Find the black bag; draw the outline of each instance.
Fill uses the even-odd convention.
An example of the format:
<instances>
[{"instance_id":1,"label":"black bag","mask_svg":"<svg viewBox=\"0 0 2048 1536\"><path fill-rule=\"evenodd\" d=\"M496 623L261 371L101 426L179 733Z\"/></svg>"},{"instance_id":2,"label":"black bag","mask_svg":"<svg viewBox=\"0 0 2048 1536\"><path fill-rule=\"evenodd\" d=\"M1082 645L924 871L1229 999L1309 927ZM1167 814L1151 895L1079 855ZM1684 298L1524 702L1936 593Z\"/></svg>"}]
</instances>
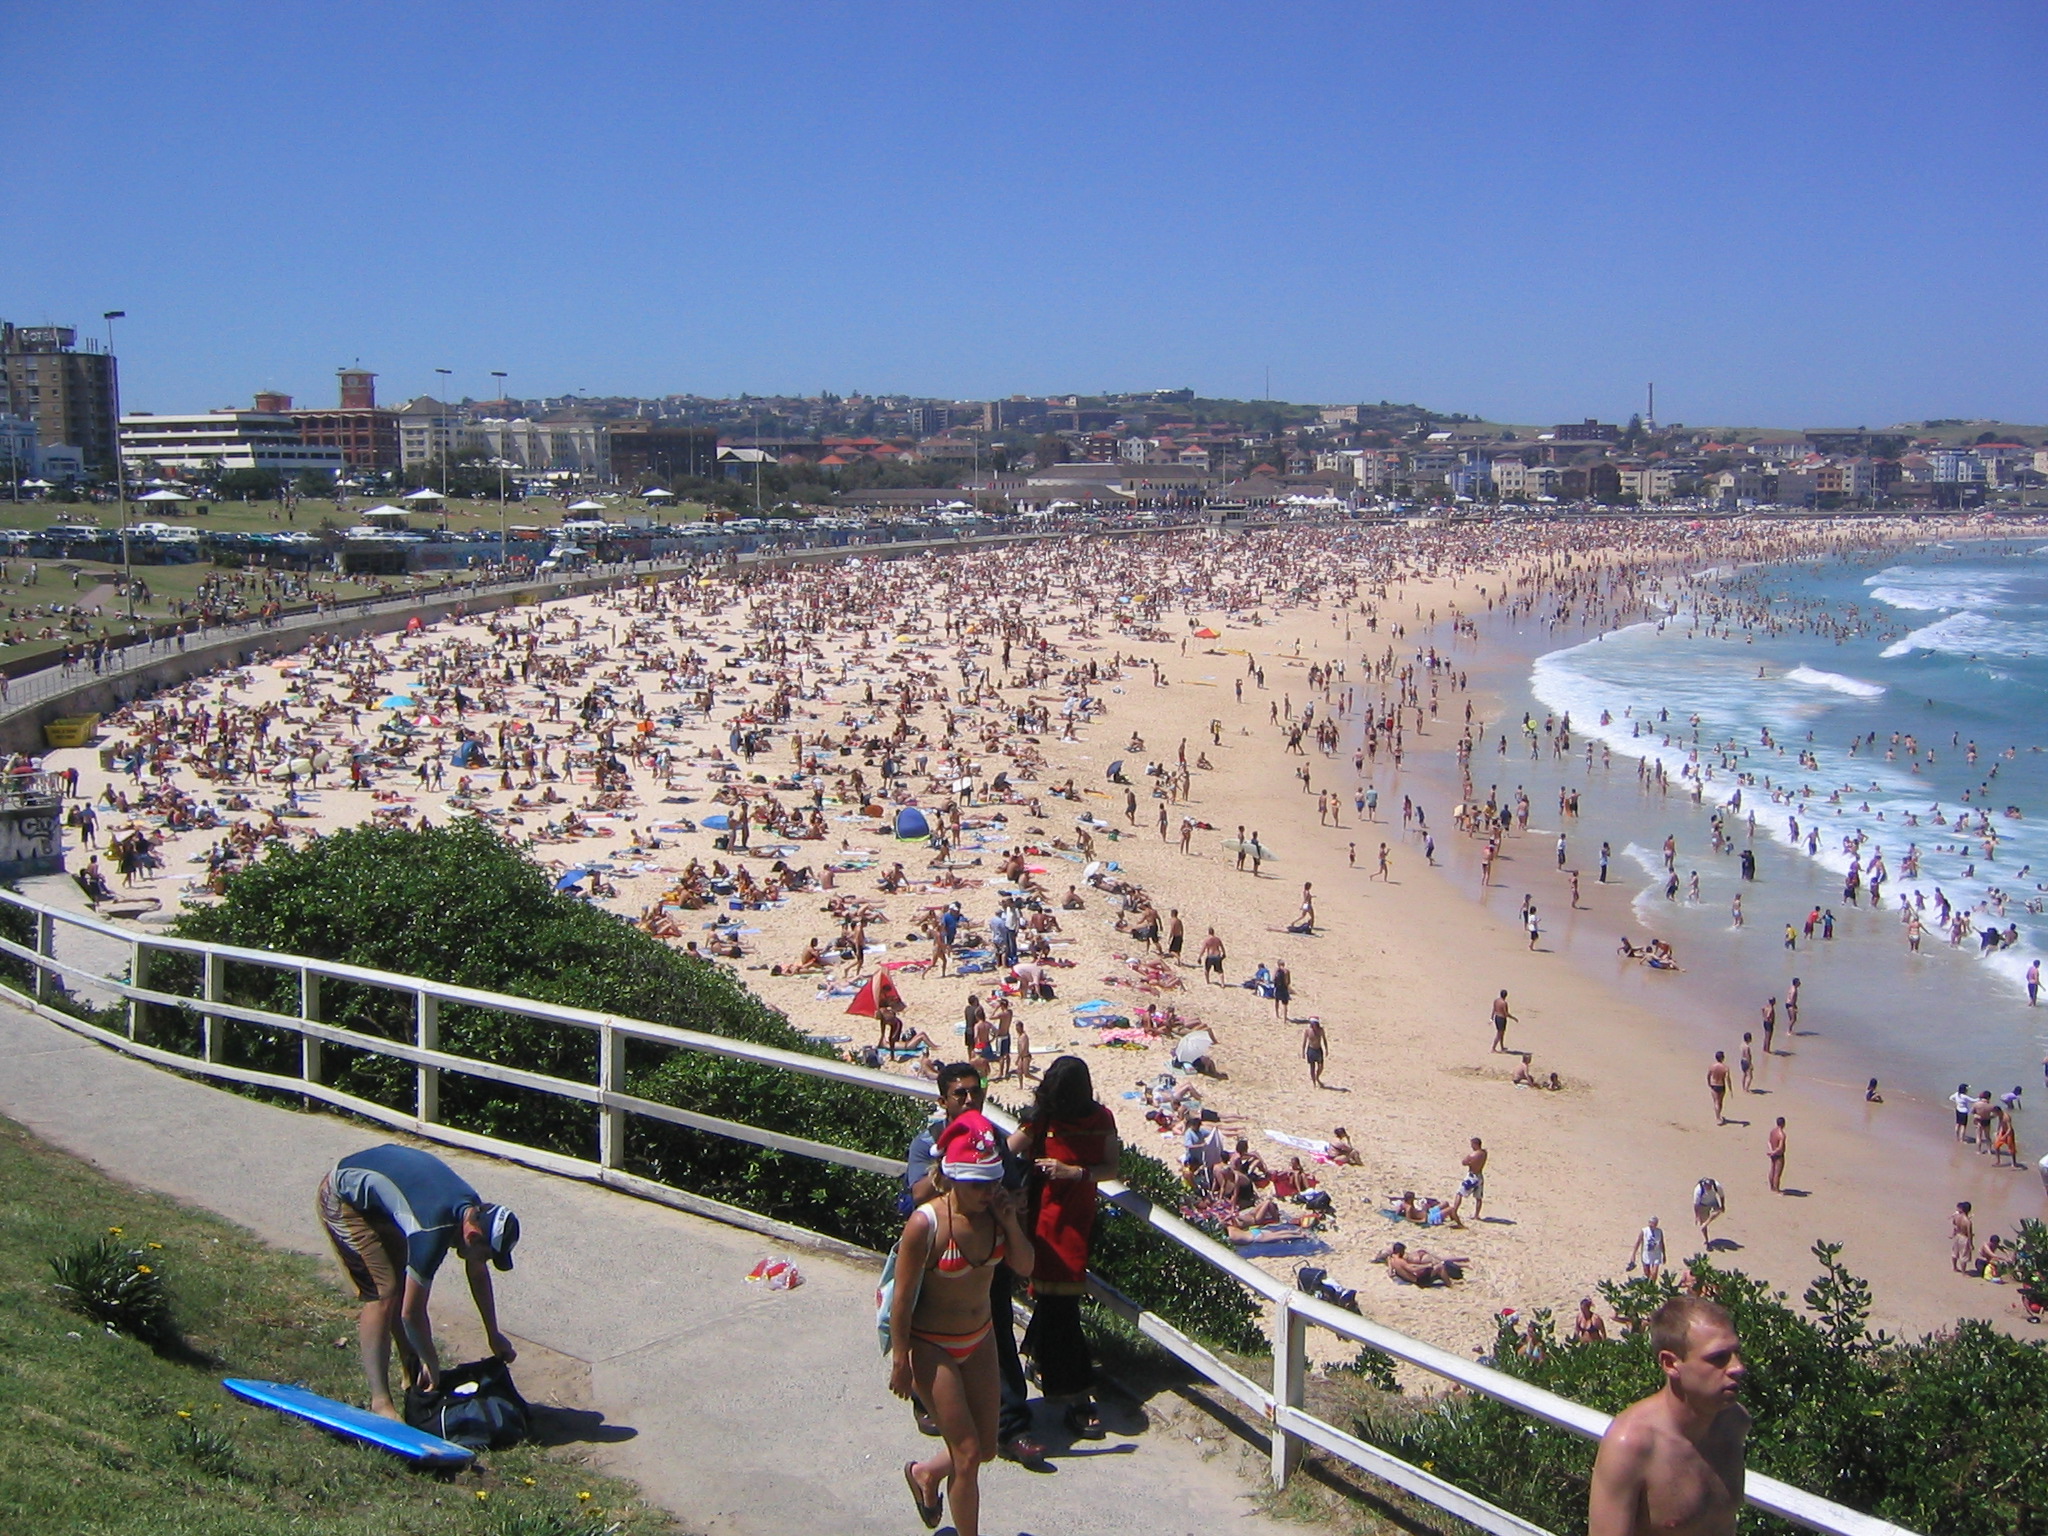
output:
<instances>
[{"instance_id":1,"label":"black bag","mask_svg":"<svg viewBox=\"0 0 2048 1536\"><path fill-rule=\"evenodd\" d=\"M429 1394L412 1389L407 1392L405 1419L408 1424L473 1451L500 1450L517 1444L529 1431L531 1410L515 1386L507 1362L494 1356L442 1372L439 1391Z\"/></svg>"},{"instance_id":2,"label":"black bag","mask_svg":"<svg viewBox=\"0 0 2048 1536\"><path fill-rule=\"evenodd\" d=\"M1360 1310L1355 1289L1337 1285L1329 1281L1326 1269L1304 1265L1297 1270L1296 1288L1303 1293L1357 1314Z\"/></svg>"},{"instance_id":3,"label":"black bag","mask_svg":"<svg viewBox=\"0 0 2048 1536\"><path fill-rule=\"evenodd\" d=\"M1327 1191L1320 1189L1309 1189L1298 1195L1298 1203L1312 1212L1327 1213L1332 1209L1331 1197Z\"/></svg>"}]
</instances>

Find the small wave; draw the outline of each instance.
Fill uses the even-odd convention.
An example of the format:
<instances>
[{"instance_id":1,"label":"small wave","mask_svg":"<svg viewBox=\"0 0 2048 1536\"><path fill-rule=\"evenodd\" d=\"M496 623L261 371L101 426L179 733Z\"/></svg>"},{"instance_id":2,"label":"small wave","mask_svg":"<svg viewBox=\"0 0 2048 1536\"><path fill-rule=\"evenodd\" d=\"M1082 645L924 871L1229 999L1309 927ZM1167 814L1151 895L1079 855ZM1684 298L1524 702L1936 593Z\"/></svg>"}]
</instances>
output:
<instances>
[{"instance_id":1,"label":"small wave","mask_svg":"<svg viewBox=\"0 0 2048 1536\"><path fill-rule=\"evenodd\" d=\"M1975 607L1996 606L2012 598L2017 578L1993 572L1894 566L1866 579L1872 601L1908 611L1951 612Z\"/></svg>"},{"instance_id":2,"label":"small wave","mask_svg":"<svg viewBox=\"0 0 2048 1536\"><path fill-rule=\"evenodd\" d=\"M1858 698L1878 698L1888 690L1883 686L1836 673L1822 671L1801 664L1785 674L1785 681L1827 689Z\"/></svg>"}]
</instances>

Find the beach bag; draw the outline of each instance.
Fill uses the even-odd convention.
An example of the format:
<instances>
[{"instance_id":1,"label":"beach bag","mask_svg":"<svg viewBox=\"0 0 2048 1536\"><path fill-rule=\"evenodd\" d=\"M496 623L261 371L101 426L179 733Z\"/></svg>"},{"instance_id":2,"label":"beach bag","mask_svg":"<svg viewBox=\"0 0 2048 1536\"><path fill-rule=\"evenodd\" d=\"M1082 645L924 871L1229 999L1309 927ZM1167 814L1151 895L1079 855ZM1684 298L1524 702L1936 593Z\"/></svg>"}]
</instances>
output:
<instances>
[{"instance_id":1,"label":"beach bag","mask_svg":"<svg viewBox=\"0 0 2048 1536\"><path fill-rule=\"evenodd\" d=\"M1310 1211L1327 1214L1332 1208L1332 1201L1328 1192L1319 1188L1302 1191L1297 1202Z\"/></svg>"},{"instance_id":2,"label":"beach bag","mask_svg":"<svg viewBox=\"0 0 2048 1536\"><path fill-rule=\"evenodd\" d=\"M880 1351L885 1357L892 1352L892 1315L898 1280L898 1268L901 1238L887 1254L876 1294L876 1329ZM921 1292L922 1276L921 1271L916 1277L912 1293L912 1307L914 1311L918 1293Z\"/></svg>"},{"instance_id":3,"label":"beach bag","mask_svg":"<svg viewBox=\"0 0 2048 1536\"><path fill-rule=\"evenodd\" d=\"M495 1356L442 1372L439 1390L431 1394L408 1390L404 1420L413 1427L478 1452L509 1448L525 1438L530 1428L530 1408L516 1388L507 1363Z\"/></svg>"}]
</instances>

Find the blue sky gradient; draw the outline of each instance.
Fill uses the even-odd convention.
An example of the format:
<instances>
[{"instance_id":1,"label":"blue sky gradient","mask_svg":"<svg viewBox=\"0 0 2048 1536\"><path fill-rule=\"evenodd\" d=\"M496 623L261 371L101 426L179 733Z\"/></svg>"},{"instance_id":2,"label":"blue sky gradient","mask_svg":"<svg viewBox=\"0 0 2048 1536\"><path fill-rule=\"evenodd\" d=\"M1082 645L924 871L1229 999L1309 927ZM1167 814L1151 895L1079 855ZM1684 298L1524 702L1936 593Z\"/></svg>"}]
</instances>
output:
<instances>
[{"instance_id":1,"label":"blue sky gradient","mask_svg":"<svg viewBox=\"0 0 2048 1536\"><path fill-rule=\"evenodd\" d=\"M437 391L446 366L459 394L487 397L501 368L515 393L904 391L942 396L1183 386L1296 400L1407 400L1522 422L1626 416L1655 379L1661 418L1688 422L1871 425L1943 415L2043 421L2044 10L2039 4L1472 5L508 4L13 4L0 10L11 98L4 144L11 192L0 317L80 325L120 307L125 404L155 410L206 409L273 387L326 404L336 366L375 367L386 399Z\"/></svg>"}]
</instances>

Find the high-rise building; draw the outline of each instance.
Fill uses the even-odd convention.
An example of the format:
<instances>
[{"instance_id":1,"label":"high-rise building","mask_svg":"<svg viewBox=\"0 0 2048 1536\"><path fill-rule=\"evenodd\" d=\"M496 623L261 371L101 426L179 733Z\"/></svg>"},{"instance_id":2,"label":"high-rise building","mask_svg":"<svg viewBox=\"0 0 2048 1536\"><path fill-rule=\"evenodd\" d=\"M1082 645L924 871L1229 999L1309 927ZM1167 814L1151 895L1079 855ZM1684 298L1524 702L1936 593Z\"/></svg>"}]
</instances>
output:
<instances>
[{"instance_id":1,"label":"high-rise building","mask_svg":"<svg viewBox=\"0 0 2048 1536\"><path fill-rule=\"evenodd\" d=\"M35 423L40 446L47 448L66 443L79 449L88 472L110 473L116 455L115 360L90 338L80 350L75 328L58 326L22 327L0 321L0 413L23 417Z\"/></svg>"},{"instance_id":2,"label":"high-rise building","mask_svg":"<svg viewBox=\"0 0 2048 1536\"><path fill-rule=\"evenodd\" d=\"M401 444L397 413L375 406L374 372L357 369L338 370L340 406L334 410L291 410L305 444L341 449L348 470L393 471L401 466Z\"/></svg>"}]
</instances>

